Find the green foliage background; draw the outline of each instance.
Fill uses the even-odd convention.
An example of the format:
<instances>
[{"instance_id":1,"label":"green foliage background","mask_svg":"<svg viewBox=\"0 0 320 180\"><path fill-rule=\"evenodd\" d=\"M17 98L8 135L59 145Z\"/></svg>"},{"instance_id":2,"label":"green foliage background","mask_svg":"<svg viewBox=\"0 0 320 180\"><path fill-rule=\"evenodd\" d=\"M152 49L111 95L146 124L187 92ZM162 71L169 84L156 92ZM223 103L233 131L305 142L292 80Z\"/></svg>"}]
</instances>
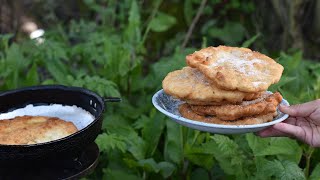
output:
<instances>
[{"instance_id":1,"label":"green foliage background","mask_svg":"<svg viewBox=\"0 0 320 180\"><path fill-rule=\"evenodd\" d=\"M46 30L43 43L22 37L15 42L10 42L12 35L0 35L0 87L2 91L21 87L44 84L59 84L84 87L96 92L102 96L110 96L121 97L123 101L118 104L108 104L105 114L102 132L96 140L101 152L99 164L95 171L84 179L256 179L307 179L314 180L320 178L320 150L288 138L259 138L253 134L231 135L227 136L196 131L179 125L170 120L155 109L151 102L152 95L161 88L161 82L167 73L185 66L185 56L204 46L228 45L248 47L271 56L285 67L284 73L280 82L268 89L272 91L280 91L291 104L300 103L320 98L320 64L304 59L300 50L270 52L260 42L269 35L254 31L254 23L250 21L250 15L256 8L250 0L231 0L226 3L216 0L208 1L186 46L182 45L184 40L201 3L199 0L172 1L155 0L146 2L135 0L126 0L119 2L114 0L104 1L83 0L80 5L88 16L63 22L52 13L45 16L51 24ZM99 21L93 20L92 16L99 17Z\"/></svg>"}]
</instances>

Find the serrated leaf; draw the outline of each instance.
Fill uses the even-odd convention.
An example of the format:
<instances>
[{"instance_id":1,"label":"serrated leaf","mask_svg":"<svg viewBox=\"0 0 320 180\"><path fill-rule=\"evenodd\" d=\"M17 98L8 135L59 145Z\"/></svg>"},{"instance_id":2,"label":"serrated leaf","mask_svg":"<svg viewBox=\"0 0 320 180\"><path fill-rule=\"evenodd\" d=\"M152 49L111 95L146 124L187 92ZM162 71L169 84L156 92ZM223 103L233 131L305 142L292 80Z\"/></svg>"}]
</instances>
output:
<instances>
[{"instance_id":1,"label":"serrated leaf","mask_svg":"<svg viewBox=\"0 0 320 180\"><path fill-rule=\"evenodd\" d=\"M73 86L84 87L93 91L97 92L99 95L107 97L109 96L114 97L120 97L120 94L117 85L113 82L104 78L102 78L98 76L87 76L89 75L84 76L78 75L78 77L74 78L72 76L68 76L66 79L64 74L64 78L66 82L66 84Z\"/></svg>"},{"instance_id":2,"label":"serrated leaf","mask_svg":"<svg viewBox=\"0 0 320 180\"><path fill-rule=\"evenodd\" d=\"M265 138L263 139L253 135L254 134L247 134L246 137L250 147L252 150L254 155L257 156L277 155L281 159L285 159L290 160L297 163L301 161L300 160L302 155L302 150L299 145L296 141L288 138L283 137L271 138Z\"/></svg>"},{"instance_id":3,"label":"serrated leaf","mask_svg":"<svg viewBox=\"0 0 320 180\"><path fill-rule=\"evenodd\" d=\"M150 25L150 29L155 32L162 32L166 31L174 25L176 24L176 18L170 15L163 12L158 12L156 16L151 20Z\"/></svg>"},{"instance_id":4,"label":"serrated leaf","mask_svg":"<svg viewBox=\"0 0 320 180\"><path fill-rule=\"evenodd\" d=\"M251 173L250 169L251 169L253 165L244 154L244 153L237 143L233 140L226 136L222 135L217 135L211 136L211 138L217 144L211 148L214 152L215 158L219 163L219 166L224 170L226 174L235 175L241 179L247 177L251 175Z\"/></svg>"},{"instance_id":5,"label":"serrated leaf","mask_svg":"<svg viewBox=\"0 0 320 180\"><path fill-rule=\"evenodd\" d=\"M114 149L118 149L123 152L125 152L127 147L127 146L125 142L124 138L115 134L108 134L104 133L97 136L95 143L96 142L99 147L100 151L109 151Z\"/></svg>"},{"instance_id":6,"label":"serrated leaf","mask_svg":"<svg viewBox=\"0 0 320 180\"><path fill-rule=\"evenodd\" d=\"M276 160L272 161L266 161L266 162L262 168L265 173L268 174L270 175L268 176L273 176L277 179L286 180L304 180L305 178L303 171L299 167L296 163L290 161L284 160L286 161L281 161Z\"/></svg>"}]
</instances>

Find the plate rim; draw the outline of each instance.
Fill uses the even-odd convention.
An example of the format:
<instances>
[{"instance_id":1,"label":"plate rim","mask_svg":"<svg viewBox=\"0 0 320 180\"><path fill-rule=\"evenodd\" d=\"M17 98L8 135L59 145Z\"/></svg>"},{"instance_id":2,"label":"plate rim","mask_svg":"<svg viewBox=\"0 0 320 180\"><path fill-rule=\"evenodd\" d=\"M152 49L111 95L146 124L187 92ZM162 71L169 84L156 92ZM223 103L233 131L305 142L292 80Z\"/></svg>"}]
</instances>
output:
<instances>
[{"instance_id":1,"label":"plate rim","mask_svg":"<svg viewBox=\"0 0 320 180\"><path fill-rule=\"evenodd\" d=\"M252 129L259 128L268 127L283 121L289 117L289 115L284 113L283 112L284 115L280 118L276 120L274 120L270 122L258 124L248 125L225 125L219 124L209 123L198 121L193 120L185 118L181 116L176 115L167 111L161 107L156 103L156 99L161 93L165 93L163 89L159 89L152 97L152 102L155 108L161 112L162 113L171 118L174 118L175 120L198 126L209 128L231 129ZM287 100L283 98L281 102L287 105L290 105L288 101Z\"/></svg>"}]
</instances>

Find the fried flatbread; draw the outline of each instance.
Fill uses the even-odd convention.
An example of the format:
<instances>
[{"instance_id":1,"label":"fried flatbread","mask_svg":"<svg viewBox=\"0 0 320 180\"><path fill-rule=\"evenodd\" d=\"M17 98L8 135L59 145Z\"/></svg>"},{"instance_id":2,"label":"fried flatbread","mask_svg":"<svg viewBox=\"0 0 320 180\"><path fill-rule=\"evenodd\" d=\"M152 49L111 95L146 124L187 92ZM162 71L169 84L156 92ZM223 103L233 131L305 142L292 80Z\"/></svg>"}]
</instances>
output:
<instances>
[{"instance_id":1,"label":"fried flatbread","mask_svg":"<svg viewBox=\"0 0 320 180\"><path fill-rule=\"evenodd\" d=\"M259 124L269 122L273 120L273 119L277 114L277 112L270 113L263 115L258 115L247 117L240 118L233 121L226 121L222 120L217 117L213 116L203 116L196 113L192 111L191 106L185 103L179 106L179 111L182 116L188 119L198 121L209 123L217 124L230 125L244 125Z\"/></svg>"},{"instance_id":2,"label":"fried flatbread","mask_svg":"<svg viewBox=\"0 0 320 180\"><path fill-rule=\"evenodd\" d=\"M277 107L282 100L282 97L280 93L277 92L273 94L267 94L262 97L252 101L245 101L238 105L234 105L228 104L229 105L211 106L191 105L191 109L196 113L202 115L212 115L217 117L222 120L229 121L231 121L244 117L256 115L262 115L274 112L276 111Z\"/></svg>"},{"instance_id":3,"label":"fried flatbread","mask_svg":"<svg viewBox=\"0 0 320 180\"><path fill-rule=\"evenodd\" d=\"M258 52L252 51L248 48L244 48L221 46L216 47L210 47L202 49L186 56L186 61L189 66L198 69L210 79L220 88L228 90L236 90L244 92L253 92L266 91L270 85L276 83L280 80L283 70L283 66L279 64L269 57Z\"/></svg>"},{"instance_id":4,"label":"fried flatbread","mask_svg":"<svg viewBox=\"0 0 320 180\"><path fill-rule=\"evenodd\" d=\"M199 71L196 68L185 67L181 70L177 70L169 73L165 78L162 83L163 88L166 93L174 97L184 100L194 102L215 102L217 103L225 101L232 103L235 103L255 98L257 98L260 94L262 92L248 93L237 91L230 91L217 88L217 86Z\"/></svg>"},{"instance_id":5,"label":"fried flatbread","mask_svg":"<svg viewBox=\"0 0 320 180\"><path fill-rule=\"evenodd\" d=\"M67 122L58 118L53 117L37 116L20 116L12 119L4 120L0 120L0 144L11 145L17 145L34 144L47 142L59 139L65 137L74 133L78 131L74 124L71 122Z\"/></svg>"},{"instance_id":6,"label":"fried flatbread","mask_svg":"<svg viewBox=\"0 0 320 180\"><path fill-rule=\"evenodd\" d=\"M231 102L224 100L219 102L209 101L200 101L185 99L180 99L191 105L216 105L214 106L220 105L235 104L233 105L240 104L244 101L240 102ZM244 98L243 100L246 101L251 101L259 98L263 96L264 93L267 93L265 92L259 92L257 93L253 93L250 97L249 95Z\"/></svg>"}]
</instances>

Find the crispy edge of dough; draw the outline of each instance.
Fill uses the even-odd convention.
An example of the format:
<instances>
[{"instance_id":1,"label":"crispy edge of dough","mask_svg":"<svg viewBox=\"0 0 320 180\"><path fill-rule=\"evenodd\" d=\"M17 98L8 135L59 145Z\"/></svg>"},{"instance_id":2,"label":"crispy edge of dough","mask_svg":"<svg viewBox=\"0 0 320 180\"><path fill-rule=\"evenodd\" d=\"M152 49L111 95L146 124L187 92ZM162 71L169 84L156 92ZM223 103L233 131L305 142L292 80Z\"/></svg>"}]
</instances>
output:
<instances>
[{"instance_id":1,"label":"crispy edge of dough","mask_svg":"<svg viewBox=\"0 0 320 180\"><path fill-rule=\"evenodd\" d=\"M229 90L237 90L250 93L251 92L266 91L271 84L277 83L280 79L284 69L282 65L278 63L268 56L256 51L252 51L251 49L247 48L237 47L223 46L219 45L221 46L213 47L211 46L200 50L186 56L186 61L187 65L191 67L196 68L206 75L209 79L213 80L218 87L222 89ZM211 51L215 53L219 51L223 51L228 52L234 50L239 50L245 53L252 53L254 57L257 57L269 63L269 66L272 66L273 69L270 74L271 78L270 81L262 83L257 86L253 86L253 83L246 83L238 81L233 78L227 77L229 73L219 71L225 69L221 66L217 66L213 72L212 68L207 67L210 66L210 60L202 54L207 51ZM236 77L238 76L233 76Z\"/></svg>"},{"instance_id":2,"label":"crispy edge of dough","mask_svg":"<svg viewBox=\"0 0 320 180\"><path fill-rule=\"evenodd\" d=\"M170 72L165 77L162 82L162 86L165 93L176 98L186 101L190 101L194 104L205 104L201 102L213 102L209 104L227 104L224 102L229 102L232 104L237 104L245 100L252 100L258 98L264 92L250 92L252 93L237 91L227 90L219 88L213 81L209 79L200 71L195 68L188 67L184 67L184 68ZM201 75L200 81L197 77L198 74L202 74Z\"/></svg>"},{"instance_id":3,"label":"crispy edge of dough","mask_svg":"<svg viewBox=\"0 0 320 180\"><path fill-rule=\"evenodd\" d=\"M208 123L218 124L227 125L247 125L260 124L272 121L275 116L276 118L277 112L274 112L263 115L257 115L234 120L235 121L225 121L213 116L202 116L192 111L192 110L189 105L185 103L179 106L179 111L182 116L183 117L191 120L203 122Z\"/></svg>"},{"instance_id":4,"label":"crispy edge of dough","mask_svg":"<svg viewBox=\"0 0 320 180\"><path fill-rule=\"evenodd\" d=\"M193 111L198 114L203 115L211 115L216 116L222 120L231 121L244 117L256 115L262 115L274 112L276 111L277 107L282 100L282 95L278 92L276 92L276 93L268 95L267 97L258 102L251 104L245 105L239 104L241 105L235 105L227 104L229 105L211 106L202 106L192 105L190 106Z\"/></svg>"}]
</instances>

